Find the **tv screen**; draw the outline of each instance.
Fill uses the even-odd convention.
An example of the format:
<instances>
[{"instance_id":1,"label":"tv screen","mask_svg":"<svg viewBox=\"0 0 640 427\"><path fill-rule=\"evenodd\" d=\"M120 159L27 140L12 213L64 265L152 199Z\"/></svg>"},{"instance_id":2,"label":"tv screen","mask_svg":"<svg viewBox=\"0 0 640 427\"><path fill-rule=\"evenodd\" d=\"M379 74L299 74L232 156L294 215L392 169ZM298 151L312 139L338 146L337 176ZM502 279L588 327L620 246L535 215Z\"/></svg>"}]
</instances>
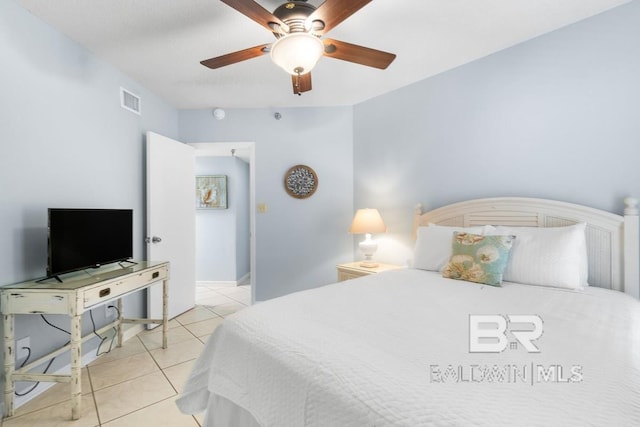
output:
<instances>
[{"instance_id":1,"label":"tv screen","mask_svg":"<svg viewBox=\"0 0 640 427\"><path fill-rule=\"evenodd\" d=\"M105 264L131 259L133 255L133 211L129 209L71 209L49 208L48 213L48 257L47 276L50 277L69 272L87 268L98 267Z\"/></svg>"}]
</instances>

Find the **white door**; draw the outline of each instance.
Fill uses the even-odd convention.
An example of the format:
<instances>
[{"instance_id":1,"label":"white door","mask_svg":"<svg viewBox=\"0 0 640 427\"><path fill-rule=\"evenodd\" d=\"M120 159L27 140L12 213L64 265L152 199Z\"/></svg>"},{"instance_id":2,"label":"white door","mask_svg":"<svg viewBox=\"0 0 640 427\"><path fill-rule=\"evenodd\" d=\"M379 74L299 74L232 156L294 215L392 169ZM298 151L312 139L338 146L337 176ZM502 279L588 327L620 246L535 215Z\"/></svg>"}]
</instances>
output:
<instances>
[{"instance_id":1,"label":"white door","mask_svg":"<svg viewBox=\"0 0 640 427\"><path fill-rule=\"evenodd\" d=\"M171 319L195 306L195 203L194 199L195 171L195 151L193 147L151 132L147 132L146 144L147 162L147 187L147 259L151 261L170 261L168 303L169 309L168 314ZM149 288L147 303L147 314L153 318L162 318L162 288L160 283Z\"/></svg>"}]
</instances>

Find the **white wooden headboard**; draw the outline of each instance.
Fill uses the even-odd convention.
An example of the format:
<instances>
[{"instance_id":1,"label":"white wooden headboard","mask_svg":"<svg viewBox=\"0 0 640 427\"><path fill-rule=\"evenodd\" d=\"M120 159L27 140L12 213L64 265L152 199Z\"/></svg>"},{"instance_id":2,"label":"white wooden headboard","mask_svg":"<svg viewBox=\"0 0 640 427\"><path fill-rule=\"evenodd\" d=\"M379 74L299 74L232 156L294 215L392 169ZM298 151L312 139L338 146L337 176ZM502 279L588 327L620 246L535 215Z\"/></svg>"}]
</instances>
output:
<instances>
[{"instance_id":1,"label":"white wooden headboard","mask_svg":"<svg viewBox=\"0 0 640 427\"><path fill-rule=\"evenodd\" d=\"M552 227L569 225L580 222L587 223L586 234L589 265L589 285L621 291L638 298L640 291L640 238L638 200L630 197L624 199L625 207L623 216L596 209L570 203L541 199L504 197L472 200L456 203L423 213L421 205L417 205L414 220L414 238L418 227L431 223L443 225L458 226L494 225Z\"/></svg>"}]
</instances>

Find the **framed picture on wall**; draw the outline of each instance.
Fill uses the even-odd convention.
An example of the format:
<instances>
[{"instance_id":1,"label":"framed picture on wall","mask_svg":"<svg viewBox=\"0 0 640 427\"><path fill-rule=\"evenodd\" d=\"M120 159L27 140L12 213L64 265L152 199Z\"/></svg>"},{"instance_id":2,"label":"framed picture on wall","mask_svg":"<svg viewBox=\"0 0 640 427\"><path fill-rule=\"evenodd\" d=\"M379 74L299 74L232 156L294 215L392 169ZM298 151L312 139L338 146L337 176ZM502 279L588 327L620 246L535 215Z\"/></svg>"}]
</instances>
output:
<instances>
[{"instance_id":1,"label":"framed picture on wall","mask_svg":"<svg viewBox=\"0 0 640 427\"><path fill-rule=\"evenodd\" d=\"M201 209L228 209L227 196L227 175L211 175L209 176L196 176L196 208Z\"/></svg>"}]
</instances>

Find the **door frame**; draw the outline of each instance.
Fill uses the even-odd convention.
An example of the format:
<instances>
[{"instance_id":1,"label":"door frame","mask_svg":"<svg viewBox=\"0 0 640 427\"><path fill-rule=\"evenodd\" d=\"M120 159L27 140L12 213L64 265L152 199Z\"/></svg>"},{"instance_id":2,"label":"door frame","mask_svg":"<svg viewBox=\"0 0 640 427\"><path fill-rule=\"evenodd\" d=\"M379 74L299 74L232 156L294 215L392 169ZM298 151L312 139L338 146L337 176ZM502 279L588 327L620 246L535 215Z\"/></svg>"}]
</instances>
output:
<instances>
[{"instance_id":1,"label":"door frame","mask_svg":"<svg viewBox=\"0 0 640 427\"><path fill-rule=\"evenodd\" d=\"M257 278L256 263L256 229L255 178L256 163L255 154L255 142L203 142L201 143L190 143L186 145L194 147L196 157L230 157L235 156L244 158L249 160L249 187L250 253L251 296L251 303L255 303L256 287L258 282Z\"/></svg>"}]
</instances>

